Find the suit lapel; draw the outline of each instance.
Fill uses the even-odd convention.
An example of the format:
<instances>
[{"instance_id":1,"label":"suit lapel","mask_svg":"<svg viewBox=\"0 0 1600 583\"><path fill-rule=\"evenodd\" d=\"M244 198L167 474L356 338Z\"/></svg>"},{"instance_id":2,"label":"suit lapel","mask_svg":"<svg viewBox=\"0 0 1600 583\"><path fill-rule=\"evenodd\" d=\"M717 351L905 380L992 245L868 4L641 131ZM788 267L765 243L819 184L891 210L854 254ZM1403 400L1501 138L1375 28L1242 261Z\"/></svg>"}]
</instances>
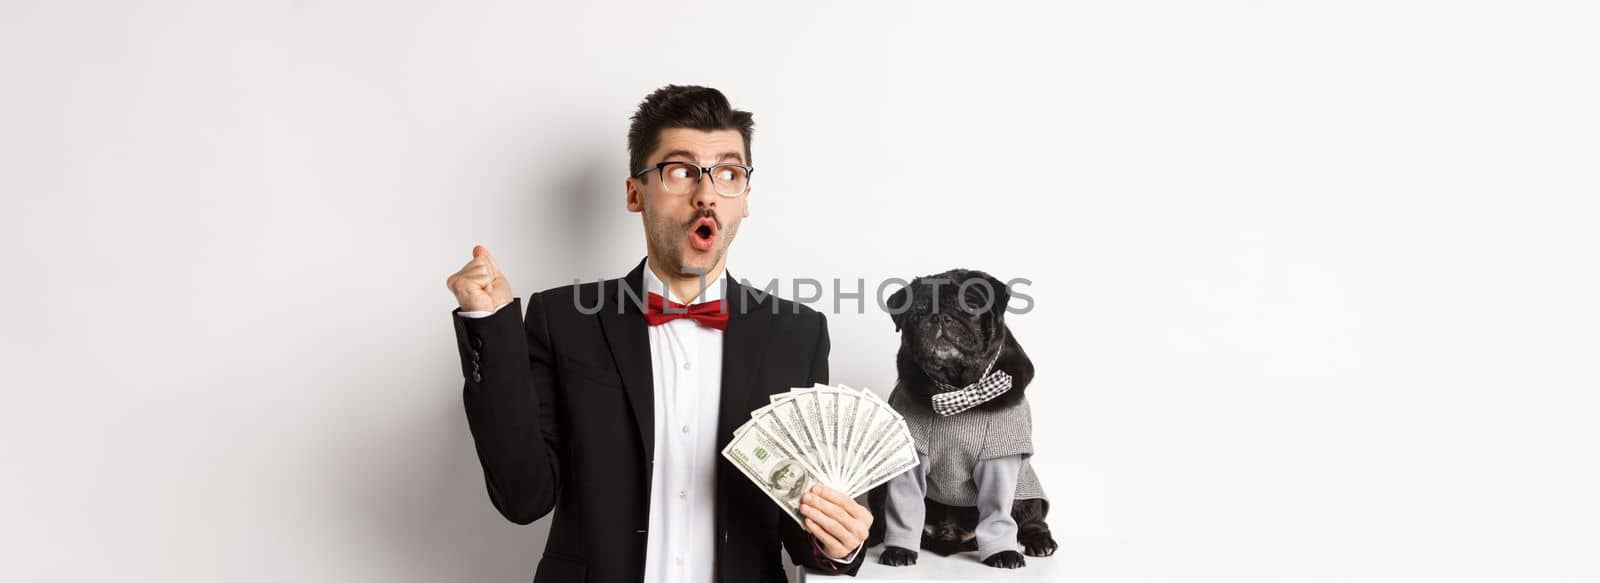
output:
<instances>
[{"instance_id":1,"label":"suit lapel","mask_svg":"<svg viewBox=\"0 0 1600 583\"><path fill-rule=\"evenodd\" d=\"M731 315L723 339L723 357L717 441L719 452L731 439L733 431L746 420L760 393L751 384L764 358L771 326L772 314L765 297L756 296L757 292L739 284L725 270L724 279L727 283L726 304Z\"/></svg>"},{"instance_id":2,"label":"suit lapel","mask_svg":"<svg viewBox=\"0 0 1600 583\"><path fill-rule=\"evenodd\" d=\"M722 494L729 481L740 479L732 464L724 463L720 452L729 443L736 428L748 419L749 412L757 407L763 392L751 384L762 364L771 332L772 315L769 306L759 292L738 284L731 274L725 271L723 280L727 282L725 301L730 316L723 338L723 357L717 428L716 483L719 494L715 497L714 512L717 529L725 543L728 535L728 496ZM729 559L722 551L726 546L718 543L715 554L714 579L719 582L726 581L724 563Z\"/></svg>"},{"instance_id":3,"label":"suit lapel","mask_svg":"<svg viewBox=\"0 0 1600 583\"><path fill-rule=\"evenodd\" d=\"M626 394L642 446L642 465L648 477L653 447L654 429L653 374L647 327L641 307L644 298L643 273L646 262L642 261L613 286L601 290L605 307L599 314L603 332L610 349L613 361L621 376ZM631 296L624 290L632 290ZM640 298L636 304L635 297Z\"/></svg>"},{"instance_id":4,"label":"suit lapel","mask_svg":"<svg viewBox=\"0 0 1600 583\"><path fill-rule=\"evenodd\" d=\"M751 384L765 356L772 320L770 298L737 282L726 270L723 278L727 283L725 298L730 317L723 341L723 358L717 427L718 452L731 440L733 431L744 422L760 394ZM643 271L647 266L642 262L617 282L625 290L632 290L632 297L613 286L603 290L605 306L598 315L615 365L619 371L641 445L643 467L648 469L654 450L654 391L652 365L647 328L640 306L633 297L644 298Z\"/></svg>"}]
</instances>

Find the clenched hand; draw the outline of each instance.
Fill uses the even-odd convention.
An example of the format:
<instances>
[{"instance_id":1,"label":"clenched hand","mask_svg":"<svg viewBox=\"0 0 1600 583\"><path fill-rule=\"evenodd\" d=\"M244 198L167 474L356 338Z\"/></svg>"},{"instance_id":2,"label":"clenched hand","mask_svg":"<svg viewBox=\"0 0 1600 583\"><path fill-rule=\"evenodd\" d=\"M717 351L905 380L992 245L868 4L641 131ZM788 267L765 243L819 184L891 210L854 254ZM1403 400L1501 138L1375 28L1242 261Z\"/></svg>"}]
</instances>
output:
<instances>
[{"instance_id":1,"label":"clenched hand","mask_svg":"<svg viewBox=\"0 0 1600 583\"><path fill-rule=\"evenodd\" d=\"M473 258L458 271L447 278L446 286L455 295L462 311L493 311L498 306L512 300L514 296L508 280L499 269L488 250L480 244L472 249Z\"/></svg>"},{"instance_id":2,"label":"clenched hand","mask_svg":"<svg viewBox=\"0 0 1600 583\"><path fill-rule=\"evenodd\" d=\"M827 555L836 559L842 559L858 548L867 537L873 518L869 510L836 490L817 483L802 498L800 510L805 519L805 527L815 538Z\"/></svg>"}]
</instances>

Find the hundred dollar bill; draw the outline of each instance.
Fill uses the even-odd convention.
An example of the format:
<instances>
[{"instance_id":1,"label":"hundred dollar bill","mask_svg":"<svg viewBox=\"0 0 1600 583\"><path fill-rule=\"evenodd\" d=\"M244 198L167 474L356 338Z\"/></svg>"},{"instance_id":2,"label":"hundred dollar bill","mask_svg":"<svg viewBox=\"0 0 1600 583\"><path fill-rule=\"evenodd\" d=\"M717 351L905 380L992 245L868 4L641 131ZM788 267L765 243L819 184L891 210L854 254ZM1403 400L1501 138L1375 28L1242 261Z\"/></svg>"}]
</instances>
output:
<instances>
[{"instance_id":1,"label":"hundred dollar bill","mask_svg":"<svg viewBox=\"0 0 1600 583\"><path fill-rule=\"evenodd\" d=\"M848 391L849 399L845 402L854 404L846 405L849 410L847 427L846 432L847 436L845 456L852 460L852 466L844 478L848 482L865 461L867 432L872 425L876 406L875 402L861 394L859 390Z\"/></svg>"},{"instance_id":2,"label":"hundred dollar bill","mask_svg":"<svg viewBox=\"0 0 1600 583\"><path fill-rule=\"evenodd\" d=\"M842 385L816 384L769 396L770 403L751 412L751 421L735 430L732 440L744 443L754 431L767 442L764 451L776 451L800 466L812 483L820 483L854 498L916 465L917 457L904 418L877 395L866 389L855 389ZM762 482L750 476L759 486Z\"/></svg>"},{"instance_id":3,"label":"hundred dollar bill","mask_svg":"<svg viewBox=\"0 0 1600 583\"><path fill-rule=\"evenodd\" d=\"M867 473L893 451L890 446L897 445L891 437L906 431L904 419L888 405L874 399L872 424L866 430L864 442L866 449L858 455L858 465L852 475L846 477L847 484L870 477Z\"/></svg>"},{"instance_id":4,"label":"hundred dollar bill","mask_svg":"<svg viewBox=\"0 0 1600 583\"><path fill-rule=\"evenodd\" d=\"M855 407L856 397L848 387L840 386L834 389L835 408L838 412L834 422L835 427L834 446L837 458L841 460L846 473L857 464L851 453L849 446L849 430Z\"/></svg>"},{"instance_id":5,"label":"hundred dollar bill","mask_svg":"<svg viewBox=\"0 0 1600 583\"><path fill-rule=\"evenodd\" d=\"M812 423L815 414L808 415L799 402L802 395L798 395L793 398L782 400L773 404L771 410L765 415L776 419L783 430L783 436L792 443L796 452L813 467L820 470L826 467L821 451L820 436L815 435Z\"/></svg>"},{"instance_id":6,"label":"hundred dollar bill","mask_svg":"<svg viewBox=\"0 0 1600 583\"><path fill-rule=\"evenodd\" d=\"M808 472L819 481L825 485L836 488L843 485L842 482L835 482L829 479L815 460L807 455L808 448L805 444L802 430L797 432L791 423L785 421L783 417L770 410L764 414L754 418L746 425L753 425L766 433L769 438L773 440L788 453L806 465Z\"/></svg>"},{"instance_id":7,"label":"hundred dollar bill","mask_svg":"<svg viewBox=\"0 0 1600 583\"><path fill-rule=\"evenodd\" d=\"M811 389L798 389L791 391L793 396L778 404L778 410L790 421L797 419L805 439L802 443L802 452L808 459L813 460L816 468L826 473L828 466L823 450L823 440L814 410ZM797 417L788 417L791 413Z\"/></svg>"},{"instance_id":8,"label":"hundred dollar bill","mask_svg":"<svg viewBox=\"0 0 1600 583\"><path fill-rule=\"evenodd\" d=\"M847 419L850 413L847 409L853 396L844 387L827 387L828 400L824 401L824 408L832 413L824 412L830 424L831 438L830 443L834 458L839 466L836 477L838 481L843 482L844 475L855 465L855 460L849 457L846 447L847 433Z\"/></svg>"},{"instance_id":9,"label":"hundred dollar bill","mask_svg":"<svg viewBox=\"0 0 1600 583\"><path fill-rule=\"evenodd\" d=\"M797 523L805 527L799 512L801 496L817 481L806 464L769 435L759 424L741 432L723 449L722 454Z\"/></svg>"},{"instance_id":10,"label":"hundred dollar bill","mask_svg":"<svg viewBox=\"0 0 1600 583\"><path fill-rule=\"evenodd\" d=\"M913 442L905 434L890 439L895 443L890 449L889 453L861 475L867 476L848 486L848 496L855 497L918 465L918 460Z\"/></svg>"},{"instance_id":11,"label":"hundred dollar bill","mask_svg":"<svg viewBox=\"0 0 1600 583\"><path fill-rule=\"evenodd\" d=\"M830 416L829 394L826 388L814 388L809 393L808 404L811 410L811 416L808 422L814 425L821 442L819 449L825 461L824 470L830 482L837 482L840 474L840 465L833 451L832 441L833 437L832 427L834 418Z\"/></svg>"}]
</instances>

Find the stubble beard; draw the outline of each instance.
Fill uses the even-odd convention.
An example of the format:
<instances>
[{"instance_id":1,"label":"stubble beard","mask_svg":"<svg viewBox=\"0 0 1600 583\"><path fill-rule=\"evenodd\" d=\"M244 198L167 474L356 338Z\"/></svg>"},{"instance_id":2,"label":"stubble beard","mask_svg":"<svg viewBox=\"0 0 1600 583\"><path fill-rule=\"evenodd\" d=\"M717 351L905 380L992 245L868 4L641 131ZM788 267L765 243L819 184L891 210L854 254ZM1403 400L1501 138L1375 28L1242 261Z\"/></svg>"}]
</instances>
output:
<instances>
[{"instance_id":1,"label":"stubble beard","mask_svg":"<svg viewBox=\"0 0 1600 583\"><path fill-rule=\"evenodd\" d=\"M704 275L707 281L716 275L707 272L723 260L737 232L740 220L735 218L723 224L718 233L715 247L704 265L688 265L685 246L687 233L681 224L675 223L668 217L662 217L646 206L643 210L645 221L649 226L648 235L652 249L656 254L659 267L669 275Z\"/></svg>"}]
</instances>

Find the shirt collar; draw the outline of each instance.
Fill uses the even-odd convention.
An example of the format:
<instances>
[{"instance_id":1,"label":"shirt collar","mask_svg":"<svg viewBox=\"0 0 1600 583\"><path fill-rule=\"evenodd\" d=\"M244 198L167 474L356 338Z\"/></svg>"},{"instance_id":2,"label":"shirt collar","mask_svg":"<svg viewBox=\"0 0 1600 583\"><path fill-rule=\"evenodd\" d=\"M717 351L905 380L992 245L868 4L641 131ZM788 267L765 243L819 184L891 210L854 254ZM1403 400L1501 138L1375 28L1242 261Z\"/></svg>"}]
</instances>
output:
<instances>
[{"instance_id":1,"label":"shirt collar","mask_svg":"<svg viewBox=\"0 0 1600 583\"><path fill-rule=\"evenodd\" d=\"M691 301L685 302L670 294L662 281L647 262L643 271L643 280L646 292L658 294L672 301L689 305L724 299L725 289L722 271L713 276L707 279L706 287L697 298Z\"/></svg>"}]
</instances>

